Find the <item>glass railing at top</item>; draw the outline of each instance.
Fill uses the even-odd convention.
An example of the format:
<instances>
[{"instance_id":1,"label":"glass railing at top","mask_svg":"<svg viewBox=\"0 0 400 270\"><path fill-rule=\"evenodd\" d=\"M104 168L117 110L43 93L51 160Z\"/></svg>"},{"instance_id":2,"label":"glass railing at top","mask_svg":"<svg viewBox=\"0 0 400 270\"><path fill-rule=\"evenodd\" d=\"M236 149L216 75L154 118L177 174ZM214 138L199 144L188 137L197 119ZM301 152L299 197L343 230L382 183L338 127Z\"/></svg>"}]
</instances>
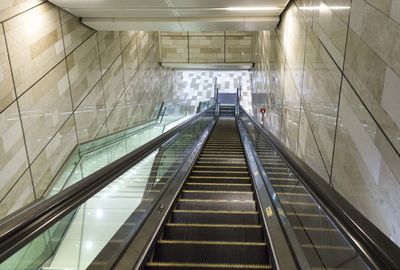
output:
<instances>
[{"instance_id":1,"label":"glass railing at top","mask_svg":"<svg viewBox=\"0 0 400 270\"><path fill-rule=\"evenodd\" d=\"M45 197L49 197L55 194L77 182L121 157L134 150L165 132L185 118L191 116L184 105L179 104L164 106L160 111L158 119L106 136L78 146L71 155L52 183L47 189Z\"/></svg>"},{"instance_id":2,"label":"glass railing at top","mask_svg":"<svg viewBox=\"0 0 400 270\"><path fill-rule=\"evenodd\" d=\"M240 117L246 128L256 153L268 177L265 183L267 190L271 193L271 197L276 199L279 205L275 205L282 224L289 224L291 232L286 231L289 242L293 241L294 245L300 245L309 266L313 269L369 269L369 268L355 249L344 236L321 207L317 203L290 167L272 145L268 142L264 136L254 125L250 118L242 111ZM294 237L297 239L290 239Z\"/></svg>"},{"instance_id":3,"label":"glass railing at top","mask_svg":"<svg viewBox=\"0 0 400 270\"><path fill-rule=\"evenodd\" d=\"M0 270L16 270L39 269L47 270L72 269L86 269L119 230L122 226L131 228L125 231L137 231L145 217L150 213L168 185L173 181L175 175L180 169L183 163L192 152L198 141L213 119L215 115L203 115L176 137L148 155L126 172L85 202L47 229L5 261L0 264ZM118 234L122 241L113 241L113 252L119 252L120 247L116 247L114 243L122 243L129 240L126 236ZM110 257L116 255L108 253Z\"/></svg>"},{"instance_id":4,"label":"glass railing at top","mask_svg":"<svg viewBox=\"0 0 400 270\"><path fill-rule=\"evenodd\" d=\"M215 98L212 98L212 99L204 101L200 101L197 107L196 112L199 113L215 105L216 101Z\"/></svg>"}]
</instances>

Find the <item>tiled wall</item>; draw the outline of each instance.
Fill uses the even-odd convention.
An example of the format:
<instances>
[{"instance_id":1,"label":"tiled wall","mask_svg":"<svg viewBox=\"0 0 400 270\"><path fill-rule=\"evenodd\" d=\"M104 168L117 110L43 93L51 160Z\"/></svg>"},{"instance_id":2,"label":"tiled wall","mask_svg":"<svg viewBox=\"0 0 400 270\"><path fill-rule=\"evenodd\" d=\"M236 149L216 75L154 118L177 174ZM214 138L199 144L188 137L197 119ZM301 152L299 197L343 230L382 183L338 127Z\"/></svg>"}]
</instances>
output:
<instances>
[{"instance_id":1,"label":"tiled wall","mask_svg":"<svg viewBox=\"0 0 400 270\"><path fill-rule=\"evenodd\" d=\"M252 61L252 51L253 41L252 32L239 32L229 31L225 32L161 32L161 49L162 61L166 63L248 63Z\"/></svg>"},{"instance_id":2,"label":"tiled wall","mask_svg":"<svg viewBox=\"0 0 400 270\"><path fill-rule=\"evenodd\" d=\"M2 0L0 6L0 218L41 197L59 169L76 145L126 128L157 116L156 106L160 104L172 87L171 72L161 68L159 64L159 47L158 32L96 32L81 24L78 18L45 1L31 0Z\"/></svg>"},{"instance_id":3,"label":"tiled wall","mask_svg":"<svg viewBox=\"0 0 400 270\"><path fill-rule=\"evenodd\" d=\"M197 107L201 101L207 101L214 97L214 78L217 78L217 86L220 92L231 92L236 93L236 89L241 85L242 89L242 97L241 104L246 107L251 106L251 93L250 89L251 83L249 71L216 71L208 70L210 71L198 70L177 70L175 73L175 81L172 95L173 101L170 103L177 104L185 104L189 112L195 113Z\"/></svg>"},{"instance_id":4,"label":"tiled wall","mask_svg":"<svg viewBox=\"0 0 400 270\"><path fill-rule=\"evenodd\" d=\"M269 109L265 119L265 126L327 181L334 188L396 243L400 246L400 171L399 167L400 135L400 1L342 0L316 0L306 1L298 0L291 3L275 32L260 32L256 34L255 48L256 69L253 73L253 113L259 117L259 106L266 105Z\"/></svg>"}]
</instances>

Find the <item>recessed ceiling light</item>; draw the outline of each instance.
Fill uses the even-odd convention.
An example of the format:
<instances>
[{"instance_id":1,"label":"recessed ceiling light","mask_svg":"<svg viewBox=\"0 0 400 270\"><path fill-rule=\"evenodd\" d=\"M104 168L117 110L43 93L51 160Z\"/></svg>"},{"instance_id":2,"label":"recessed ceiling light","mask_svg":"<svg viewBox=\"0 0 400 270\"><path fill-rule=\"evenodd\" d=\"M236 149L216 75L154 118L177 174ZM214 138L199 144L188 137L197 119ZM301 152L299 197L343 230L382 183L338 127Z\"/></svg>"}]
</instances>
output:
<instances>
[{"instance_id":1,"label":"recessed ceiling light","mask_svg":"<svg viewBox=\"0 0 400 270\"><path fill-rule=\"evenodd\" d=\"M281 10L281 8L280 7L266 6L259 6L257 7L230 7L224 8L225 10L230 11L262 11L277 10Z\"/></svg>"}]
</instances>

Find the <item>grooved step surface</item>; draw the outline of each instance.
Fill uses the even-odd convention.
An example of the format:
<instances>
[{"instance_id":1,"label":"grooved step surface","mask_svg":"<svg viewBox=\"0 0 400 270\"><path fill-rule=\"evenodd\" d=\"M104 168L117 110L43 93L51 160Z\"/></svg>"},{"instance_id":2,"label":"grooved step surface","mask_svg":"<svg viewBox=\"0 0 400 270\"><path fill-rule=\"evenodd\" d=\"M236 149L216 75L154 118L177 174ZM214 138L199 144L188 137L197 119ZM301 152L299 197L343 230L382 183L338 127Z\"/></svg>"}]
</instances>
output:
<instances>
[{"instance_id":1,"label":"grooved step surface","mask_svg":"<svg viewBox=\"0 0 400 270\"><path fill-rule=\"evenodd\" d=\"M157 241L151 261L147 264L147 269L242 269L271 269L264 231L254 197L253 187L235 120L234 115L234 107L228 110L221 108L223 112L200 155L181 192L164 228L161 238Z\"/></svg>"}]
</instances>

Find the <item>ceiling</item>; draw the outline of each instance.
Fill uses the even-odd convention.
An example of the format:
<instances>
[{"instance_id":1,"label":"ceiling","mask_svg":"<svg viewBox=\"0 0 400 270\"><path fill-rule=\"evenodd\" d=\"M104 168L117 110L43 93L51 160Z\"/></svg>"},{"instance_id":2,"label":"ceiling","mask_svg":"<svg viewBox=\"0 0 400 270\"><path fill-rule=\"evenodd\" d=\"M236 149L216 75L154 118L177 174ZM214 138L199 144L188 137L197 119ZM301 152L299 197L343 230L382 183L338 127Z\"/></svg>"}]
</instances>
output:
<instances>
[{"instance_id":1,"label":"ceiling","mask_svg":"<svg viewBox=\"0 0 400 270\"><path fill-rule=\"evenodd\" d=\"M77 16L82 18L82 22L97 30L130 31L136 30L157 31L227 31L231 30L246 31L271 30L275 28L279 20L279 16L289 0L84 0L49 0L53 3Z\"/></svg>"}]
</instances>

